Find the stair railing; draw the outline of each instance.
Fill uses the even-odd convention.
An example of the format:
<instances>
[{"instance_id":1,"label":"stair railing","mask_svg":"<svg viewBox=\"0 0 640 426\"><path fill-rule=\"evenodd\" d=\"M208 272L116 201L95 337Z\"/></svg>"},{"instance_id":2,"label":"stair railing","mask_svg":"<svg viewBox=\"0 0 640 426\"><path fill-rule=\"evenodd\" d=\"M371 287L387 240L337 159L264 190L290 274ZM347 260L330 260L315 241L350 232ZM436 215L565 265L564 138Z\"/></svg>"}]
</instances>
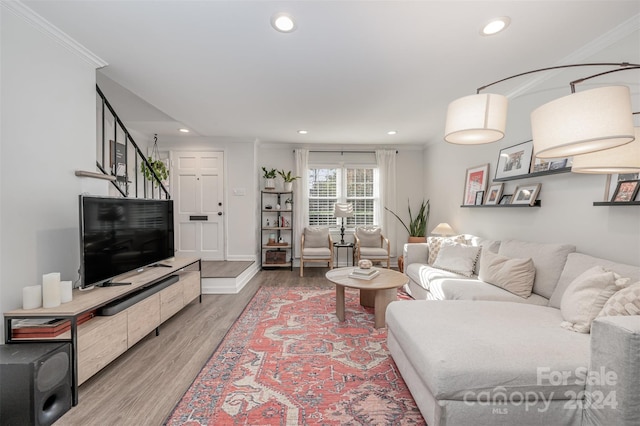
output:
<instances>
[{"instance_id":1,"label":"stair railing","mask_svg":"<svg viewBox=\"0 0 640 426\"><path fill-rule=\"evenodd\" d=\"M116 180L111 182L117 190L123 197L147 198L170 199L170 193L149 163L148 159L140 149L97 84L96 89L99 99L97 98L98 131L97 146L99 159L95 162L97 167L104 174L116 176ZM145 178L141 169L142 163L151 173L151 181ZM107 134L109 130L113 130L113 139L107 139Z\"/></svg>"}]
</instances>

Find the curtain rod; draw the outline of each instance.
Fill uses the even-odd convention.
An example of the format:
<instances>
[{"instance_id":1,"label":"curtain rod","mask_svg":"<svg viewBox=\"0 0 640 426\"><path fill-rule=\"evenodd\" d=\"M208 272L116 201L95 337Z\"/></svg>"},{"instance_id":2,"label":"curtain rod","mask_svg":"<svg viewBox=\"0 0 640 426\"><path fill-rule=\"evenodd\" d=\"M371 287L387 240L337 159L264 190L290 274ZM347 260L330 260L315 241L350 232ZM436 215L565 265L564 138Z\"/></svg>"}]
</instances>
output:
<instances>
[{"instance_id":1,"label":"curtain rod","mask_svg":"<svg viewBox=\"0 0 640 426\"><path fill-rule=\"evenodd\" d=\"M319 150L321 151L315 150L310 150L309 153L342 153L340 154L349 153L374 153L377 151L359 151L339 150ZM398 154L398 150L396 150L395 153ZM293 151L295 154L295 149Z\"/></svg>"}]
</instances>

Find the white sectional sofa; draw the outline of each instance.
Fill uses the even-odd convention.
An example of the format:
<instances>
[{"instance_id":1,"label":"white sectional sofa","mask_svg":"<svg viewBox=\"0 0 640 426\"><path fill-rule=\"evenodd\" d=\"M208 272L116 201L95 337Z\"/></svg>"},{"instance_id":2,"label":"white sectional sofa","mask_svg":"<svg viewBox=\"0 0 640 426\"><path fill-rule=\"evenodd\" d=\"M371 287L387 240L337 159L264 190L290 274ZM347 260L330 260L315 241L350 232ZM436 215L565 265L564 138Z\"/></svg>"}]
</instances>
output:
<instances>
[{"instance_id":1,"label":"white sectional sofa","mask_svg":"<svg viewBox=\"0 0 640 426\"><path fill-rule=\"evenodd\" d=\"M405 272L411 280L405 289L417 300L391 302L386 313L389 350L429 426L444 425L640 425L640 315L620 316L600 316L593 321L591 333L577 332L561 326L571 312L568 295L563 303L563 293L578 294L577 282L596 266L617 273L615 283L627 286L640 280L640 267L621 264L579 253L571 245L534 243L513 240L500 242L468 238L467 243L483 246L482 250L515 259L531 259L536 271L530 296L524 297L478 279L476 266L469 277L435 268L427 264L429 244L406 244L404 252Z\"/></svg>"}]
</instances>

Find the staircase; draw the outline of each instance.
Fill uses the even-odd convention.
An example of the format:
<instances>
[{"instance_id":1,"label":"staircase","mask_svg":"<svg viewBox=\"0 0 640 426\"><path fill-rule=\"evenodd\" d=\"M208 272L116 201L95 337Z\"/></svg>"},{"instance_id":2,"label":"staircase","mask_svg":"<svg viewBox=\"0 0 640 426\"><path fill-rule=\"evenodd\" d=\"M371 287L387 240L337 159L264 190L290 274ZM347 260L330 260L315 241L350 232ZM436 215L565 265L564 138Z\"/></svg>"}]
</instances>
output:
<instances>
[{"instance_id":1,"label":"staircase","mask_svg":"<svg viewBox=\"0 0 640 426\"><path fill-rule=\"evenodd\" d=\"M118 193L124 197L162 199L171 199L167 188L151 166L150 161L140 149L100 89L96 84L97 100L97 168L105 175L116 176L112 183ZM157 157L152 160L159 160Z\"/></svg>"}]
</instances>

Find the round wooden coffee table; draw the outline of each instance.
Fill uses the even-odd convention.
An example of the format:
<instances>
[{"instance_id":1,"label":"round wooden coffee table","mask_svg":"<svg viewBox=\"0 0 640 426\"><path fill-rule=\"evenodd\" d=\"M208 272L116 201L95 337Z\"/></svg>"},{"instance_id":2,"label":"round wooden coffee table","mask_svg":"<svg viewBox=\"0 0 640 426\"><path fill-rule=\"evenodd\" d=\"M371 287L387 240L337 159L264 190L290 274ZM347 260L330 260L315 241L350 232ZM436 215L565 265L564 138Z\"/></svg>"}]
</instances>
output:
<instances>
[{"instance_id":1,"label":"round wooden coffee table","mask_svg":"<svg viewBox=\"0 0 640 426\"><path fill-rule=\"evenodd\" d=\"M401 273L393 270L381 268L375 268L381 273L370 280L359 279L348 277L355 268L351 267L332 269L326 273L326 278L330 281L336 284L336 315L340 321L344 321L345 309L345 287L360 289L360 305L367 307L373 307L375 312L375 328L385 327L385 317L386 309L389 303L397 299L397 289L408 282L408 277Z\"/></svg>"}]
</instances>

